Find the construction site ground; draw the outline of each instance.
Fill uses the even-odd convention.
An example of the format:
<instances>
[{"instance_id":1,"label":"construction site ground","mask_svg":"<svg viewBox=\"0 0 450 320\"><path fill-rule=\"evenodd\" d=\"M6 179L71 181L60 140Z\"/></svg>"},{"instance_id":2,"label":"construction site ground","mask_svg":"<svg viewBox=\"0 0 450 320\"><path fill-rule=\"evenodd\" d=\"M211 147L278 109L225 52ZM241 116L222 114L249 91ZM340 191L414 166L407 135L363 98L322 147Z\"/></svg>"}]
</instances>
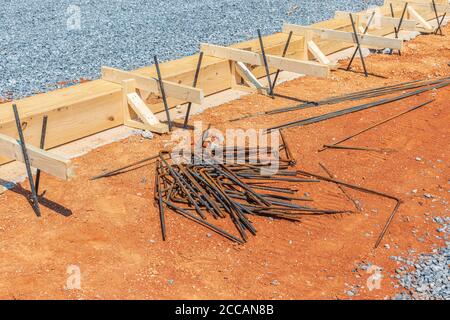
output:
<instances>
[{"instance_id":1,"label":"construction site ground","mask_svg":"<svg viewBox=\"0 0 450 320\"><path fill-rule=\"evenodd\" d=\"M190 221L169 211L167 215L168 242L161 241L159 214L153 200L154 164L121 175L91 182L89 177L157 153L169 136L158 136L151 140L136 136L102 147L74 160L78 174L71 182L63 182L43 173L41 188L46 191L42 217L37 219L27 199L29 195L27 181L0 196L0 299L323 299L383 299L392 297L401 290L393 277L398 263L389 257L407 255L412 248L417 254L428 252L441 245L432 216L449 216L450 180L450 91L448 87L393 103L307 126L288 129L285 134L297 163L296 168L325 175L318 163L323 163L338 179L397 196L404 201L380 247L374 251L373 246L395 203L386 199L348 190L349 195L360 202L363 210L358 212L337 186L326 182L297 184L299 195L310 194L317 208L346 209L356 212L338 215L306 216L299 223L256 217L251 219L259 232L244 245L237 245ZM450 42L448 36L424 35L406 43L401 55L373 54L366 59L368 70L374 74L367 78L361 73L360 60L355 61L354 72L334 71L328 80L305 77L282 84L276 88L277 98L253 94L209 110L192 118L222 130L229 128L264 128L353 106L370 100L313 108L271 116L262 116L229 123L230 119L246 114L299 104L295 99L316 101L332 96L413 80L442 77L450 75ZM323 144L332 142L432 98L433 103L376 128L346 143L350 145L382 149L387 152L332 150L317 153ZM370 275L357 266L368 263L381 267L383 278L379 289L369 290L366 283ZM81 274L81 290L69 290L65 287L68 276L67 269L70 265L80 266ZM346 291L357 286L357 293L351 298ZM224 227L234 232L232 224L224 223ZM450 27L445 27L443 32L450 35ZM345 68L347 61L341 61L341 66Z\"/></svg>"}]
</instances>

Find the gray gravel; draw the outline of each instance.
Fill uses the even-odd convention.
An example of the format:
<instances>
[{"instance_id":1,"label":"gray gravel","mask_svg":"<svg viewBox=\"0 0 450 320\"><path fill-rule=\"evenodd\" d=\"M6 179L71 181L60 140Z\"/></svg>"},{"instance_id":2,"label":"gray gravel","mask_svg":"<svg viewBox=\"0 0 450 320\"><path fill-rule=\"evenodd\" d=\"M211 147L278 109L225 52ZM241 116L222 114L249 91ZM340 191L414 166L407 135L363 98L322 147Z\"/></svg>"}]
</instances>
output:
<instances>
[{"instance_id":1,"label":"gray gravel","mask_svg":"<svg viewBox=\"0 0 450 320\"><path fill-rule=\"evenodd\" d=\"M56 83L98 78L100 67L106 65L127 69L132 69L151 64L153 54L158 55L161 61L175 59L198 52L199 42L208 42L225 45L255 37L257 28L261 28L263 35L279 31L283 22L309 24L331 18L336 10L362 10L370 5L381 5L383 0L231 0L155 0L151 1L137 0L2 0L0 14L0 97L11 98L18 98L61 87ZM67 30L68 8L70 4L79 6L81 14L81 30Z\"/></svg>"},{"instance_id":2,"label":"gray gravel","mask_svg":"<svg viewBox=\"0 0 450 320\"><path fill-rule=\"evenodd\" d=\"M392 260L403 262L405 264L396 270L395 278L397 278L400 285L406 289L406 290L396 296L395 299L400 300L409 300L413 299L422 300L446 300L450 299L450 243L449 239L450 231L450 217L441 218L435 216L434 221L438 225L437 230L446 242L446 246L439 249L434 249L432 254L422 254L415 262L411 259L407 259L400 257L391 257Z\"/></svg>"}]
</instances>

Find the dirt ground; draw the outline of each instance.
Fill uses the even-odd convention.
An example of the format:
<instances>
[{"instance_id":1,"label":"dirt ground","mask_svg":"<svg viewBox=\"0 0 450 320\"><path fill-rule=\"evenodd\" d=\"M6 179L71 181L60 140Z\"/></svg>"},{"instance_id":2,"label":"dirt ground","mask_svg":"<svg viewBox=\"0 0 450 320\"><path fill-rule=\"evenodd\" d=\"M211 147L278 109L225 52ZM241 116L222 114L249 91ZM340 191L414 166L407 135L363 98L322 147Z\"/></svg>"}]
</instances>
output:
<instances>
[{"instance_id":1,"label":"dirt ground","mask_svg":"<svg viewBox=\"0 0 450 320\"><path fill-rule=\"evenodd\" d=\"M335 216L308 216L298 223L260 218L252 218L259 234L244 245L237 245L171 212L167 214L168 242L161 241L158 210L153 201L154 165L107 179L90 181L92 176L156 153L169 137L163 136L150 140L144 140L137 136L100 148L74 161L77 167L77 178L65 183L44 174L41 188L47 190L43 218L36 218L26 198L28 187L27 183L0 196L0 298L7 299L385 299L401 291L392 277L398 264L389 256L408 255L412 248L417 254L428 252L441 245L432 216L449 216L450 180L450 87L390 104L304 127L288 129L285 133L297 162L296 168L324 174L318 163L323 163L339 179L394 195L404 201L380 247L374 251L374 244L395 202L347 189L349 195L361 203L363 211ZM369 71L375 74L366 79L361 73L337 70L327 80L306 77L280 85L275 92L290 98L278 97L274 100L260 95L251 95L210 110L193 118L220 129L231 128L263 128L356 105L365 101L314 108L272 116L265 116L229 123L230 119L250 113L299 104L294 99L317 100L332 96L411 80L441 77L450 75L450 37L427 35L406 43L401 55L372 55L366 59ZM388 149L385 153L361 151L333 150L316 152L322 145L348 135L418 104L431 98L436 99L432 104L396 119L349 141L346 145ZM322 182L298 184L299 194L309 193L319 208L353 208L336 185ZM381 289L368 290L366 282L370 274L357 267L368 262L383 268ZM81 273L81 290L67 290L66 286L69 265L79 266ZM357 287L359 292L351 298L346 292ZM359 58L354 69L361 71ZM450 35L450 28L446 27L443 32ZM433 198L424 197L424 193L431 194Z\"/></svg>"}]
</instances>

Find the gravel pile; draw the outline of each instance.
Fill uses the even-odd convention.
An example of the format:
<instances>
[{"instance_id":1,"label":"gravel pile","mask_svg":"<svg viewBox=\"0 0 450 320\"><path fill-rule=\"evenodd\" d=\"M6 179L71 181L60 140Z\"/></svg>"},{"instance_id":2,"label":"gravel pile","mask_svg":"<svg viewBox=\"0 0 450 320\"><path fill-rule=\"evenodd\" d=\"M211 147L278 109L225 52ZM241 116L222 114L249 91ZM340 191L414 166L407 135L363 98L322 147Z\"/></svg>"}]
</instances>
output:
<instances>
[{"instance_id":1,"label":"gravel pile","mask_svg":"<svg viewBox=\"0 0 450 320\"><path fill-rule=\"evenodd\" d=\"M409 259L404 259L400 257L390 257L394 260L406 263L405 265L397 269L395 277L398 279L400 285L407 290L395 296L395 299L402 300L446 300L450 299L450 241L449 237L450 233L450 217L441 218L436 216L434 220L439 226L437 230L443 236L438 236L446 241L446 247L438 249L434 249L432 254L424 254L420 255L416 262ZM415 271L408 271L411 269Z\"/></svg>"},{"instance_id":2,"label":"gravel pile","mask_svg":"<svg viewBox=\"0 0 450 320\"><path fill-rule=\"evenodd\" d=\"M132 69L151 64L153 55L158 55L161 61L175 59L198 52L199 42L208 42L225 45L255 37L257 28L261 28L263 35L279 31L283 22L309 24L331 18L336 10L346 10L359 11L373 5L381 5L384 0L328 0L324 1L310 0L181 0L43 0L3 0L0 12L0 97L16 99L39 92L43 92L75 83L81 79L94 79L99 77L100 67L106 65L126 69ZM77 29L77 22L78 9L82 29Z\"/></svg>"}]
</instances>

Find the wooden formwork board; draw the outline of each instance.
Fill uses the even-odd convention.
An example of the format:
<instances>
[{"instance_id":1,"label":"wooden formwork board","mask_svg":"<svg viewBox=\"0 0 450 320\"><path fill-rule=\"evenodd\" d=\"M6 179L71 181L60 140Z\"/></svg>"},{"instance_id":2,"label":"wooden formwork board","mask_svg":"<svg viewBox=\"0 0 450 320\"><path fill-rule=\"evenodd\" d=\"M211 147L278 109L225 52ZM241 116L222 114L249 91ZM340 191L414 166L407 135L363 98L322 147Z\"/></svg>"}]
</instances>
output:
<instances>
[{"instance_id":1,"label":"wooden formwork board","mask_svg":"<svg viewBox=\"0 0 450 320\"><path fill-rule=\"evenodd\" d=\"M102 80L93 81L15 101L18 107L23 123L25 137L28 143L35 146L39 145L42 116L48 115L49 119L46 150L123 124L124 122L122 106L122 85ZM202 89L205 96L231 89L231 70L229 61L214 57L204 56L197 88ZM197 54L188 57L160 64L162 75L165 80L192 87L193 80L198 58ZM17 137L11 103L5 103L0 110L0 132L13 137ZM288 35L284 33L277 33L263 38L267 54L280 56L285 45ZM352 44L326 40L318 39L314 41L324 54L328 55L352 47ZM314 27L346 31L351 31L351 23L346 19L333 19L313 24ZM300 36L293 36L286 57L290 58L303 59L304 51L304 38ZM229 46L231 47L260 53L258 38ZM165 109L160 98L150 95L146 102L154 114L161 112ZM132 73L153 77L157 76L155 67L151 66L132 71ZM371 31L371 34L384 36L393 33L392 28L384 28ZM264 66L258 66L250 70L258 78L265 76ZM434 19L434 13L431 11L421 12L428 21ZM184 102L170 97L168 101L171 107L175 106ZM386 16L390 15L389 9L384 6L379 9ZM0 157L0 165L11 160ZM401 14L401 9L395 9L396 16Z\"/></svg>"}]
</instances>

